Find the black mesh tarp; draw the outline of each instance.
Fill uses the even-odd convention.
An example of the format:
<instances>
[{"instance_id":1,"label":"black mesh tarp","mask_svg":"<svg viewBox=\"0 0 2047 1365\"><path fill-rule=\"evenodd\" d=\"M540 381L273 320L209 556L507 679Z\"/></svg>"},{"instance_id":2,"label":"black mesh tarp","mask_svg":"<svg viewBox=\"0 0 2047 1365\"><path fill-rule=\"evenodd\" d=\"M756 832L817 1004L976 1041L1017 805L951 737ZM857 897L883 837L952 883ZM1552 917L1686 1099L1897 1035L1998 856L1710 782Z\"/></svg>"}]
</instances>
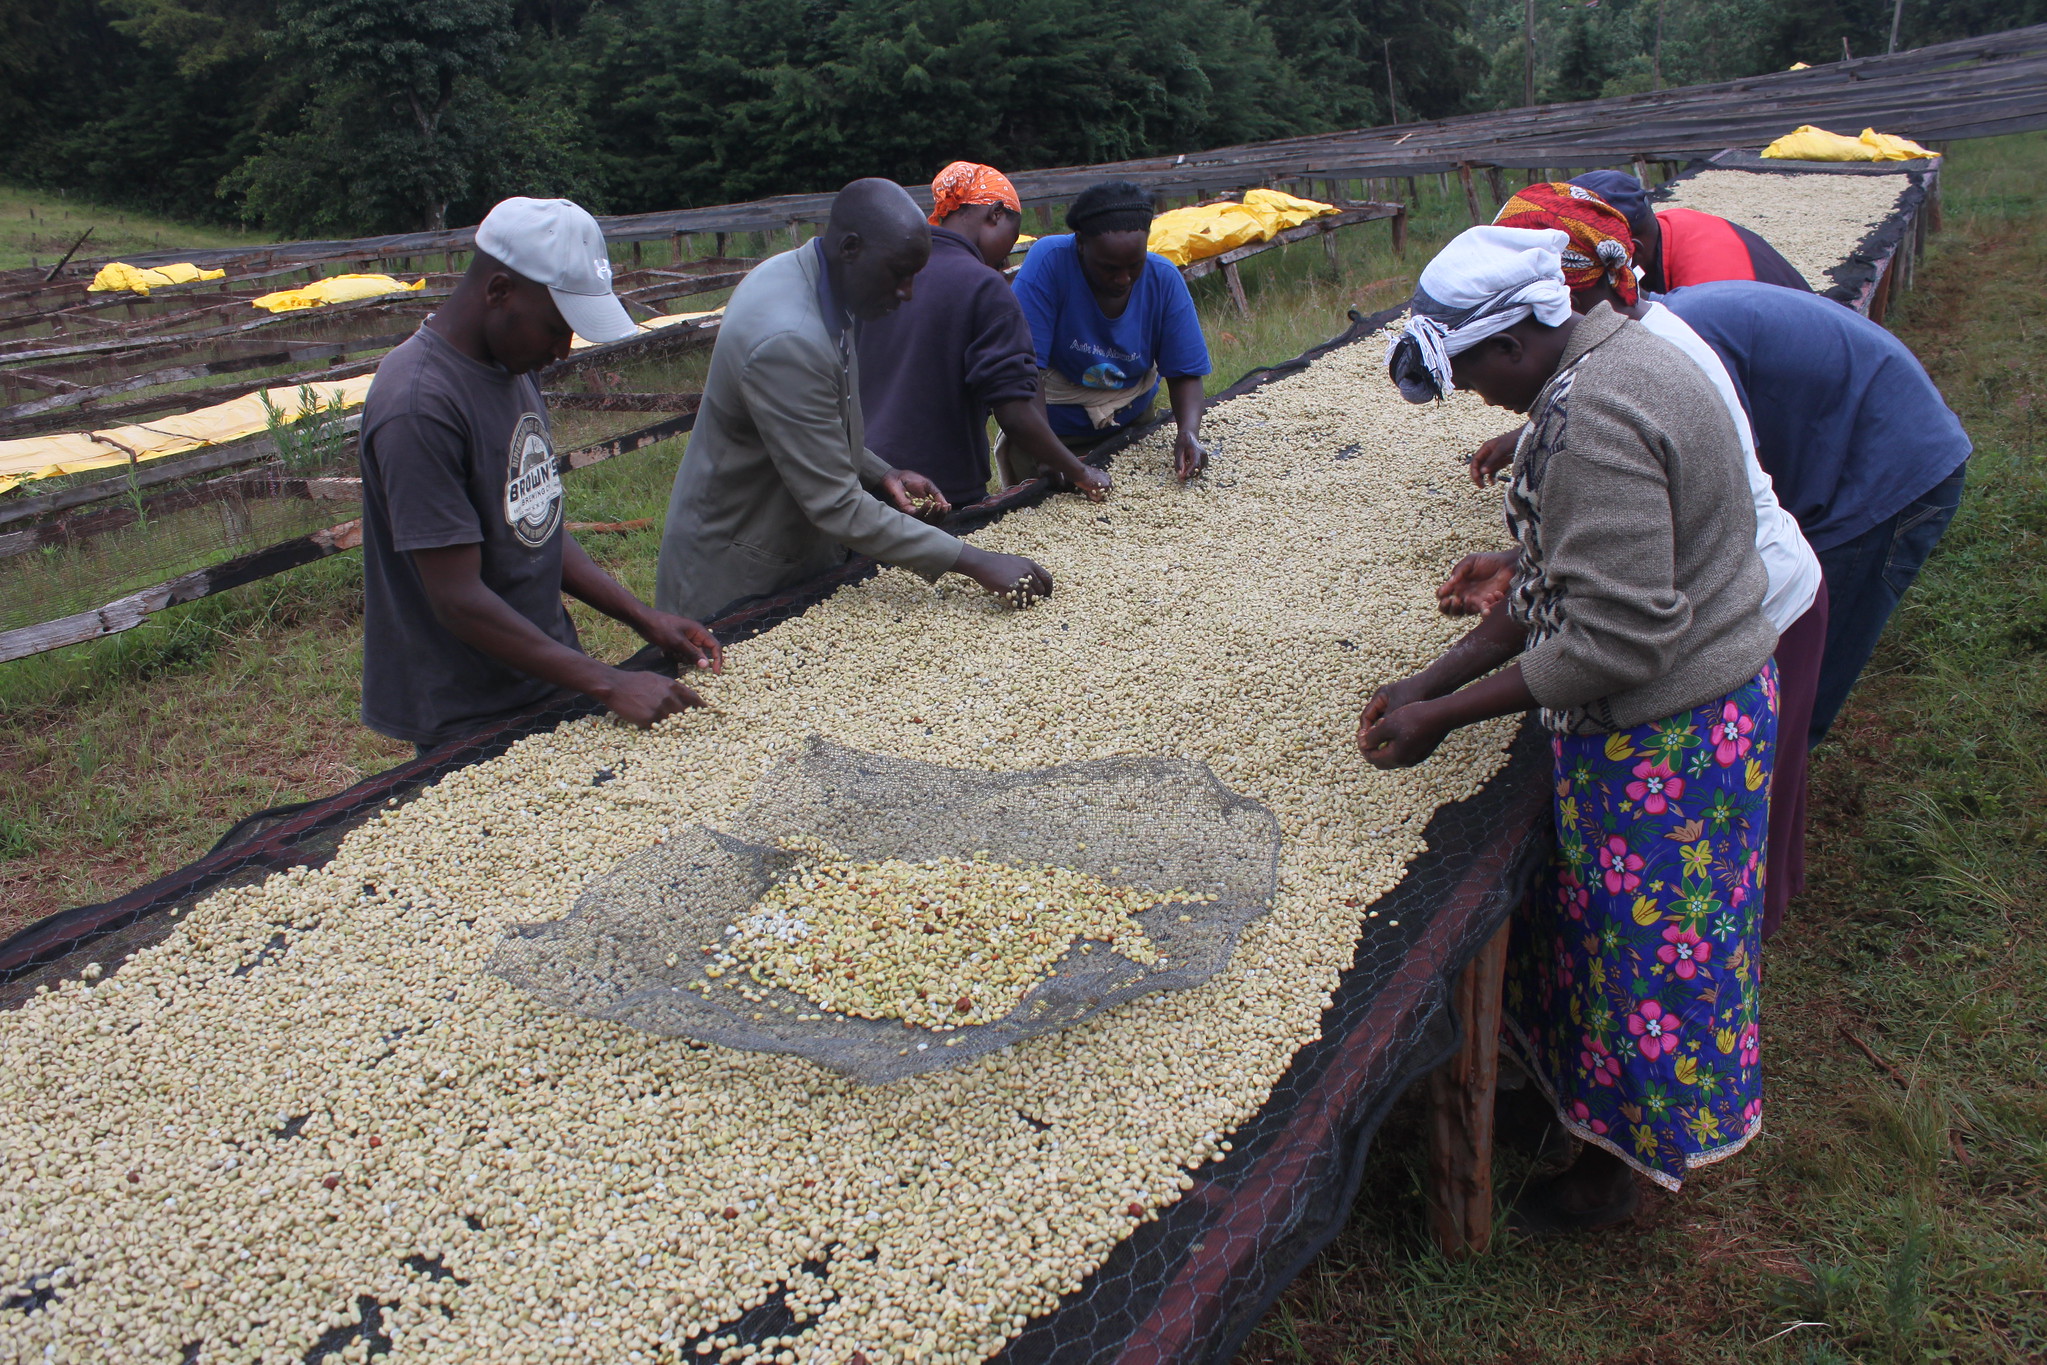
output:
<instances>
[{"instance_id":1,"label":"black mesh tarp","mask_svg":"<svg viewBox=\"0 0 2047 1365\"><path fill-rule=\"evenodd\" d=\"M1194 1187L1115 1248L1102 1266L1054 1310L1031 1321L997 1358L1015 1365L1227 1361L1279 1293L1345 1223L1369 1141L1383 1115L1408 1084L1436 1066L1457 1043L1447 1006L1450 982L1504 921L1547 843L1547 756L1540 735L1525 722L1504 768L1474 796L1439 809L1426 828L1427 850L1413 861L1401 883L1375 904L1381 923L1340 978L1317 1040L1300 1049L1260 1110L1235 1132L1227 1158L1196 1170ZM89 959L111 972L133 950L166 937L175 922L165 911L194 904L225 884L257 880L289 865L323 863L346 833L387 805L403 802L450 771L497 756L519 739L597 709L581 699L535 709L322 800L269 811L240 823L205 858L119 898L55 915L0 943L0 1006L15 1006L39 984L76 974ZM841 585L875 572L873 563L855 559L824 581L728 612L713 623L723 640L746 639L802 612ZM1391 316L1356 317L1345 335L1284 365L1252 374L1219 397L1220 402L1302 368L1318 355L1373 335ZM800 1333L779 1295L718 1330L749 1340ZM953 525L968 530L1048 495L1041 486L1026 485L963 511ZM359 1338L384 1347L375 1300L364 1298L360 1324L328 1335L319 1349L332 1352Z\"/></svg>"}]
</instances>

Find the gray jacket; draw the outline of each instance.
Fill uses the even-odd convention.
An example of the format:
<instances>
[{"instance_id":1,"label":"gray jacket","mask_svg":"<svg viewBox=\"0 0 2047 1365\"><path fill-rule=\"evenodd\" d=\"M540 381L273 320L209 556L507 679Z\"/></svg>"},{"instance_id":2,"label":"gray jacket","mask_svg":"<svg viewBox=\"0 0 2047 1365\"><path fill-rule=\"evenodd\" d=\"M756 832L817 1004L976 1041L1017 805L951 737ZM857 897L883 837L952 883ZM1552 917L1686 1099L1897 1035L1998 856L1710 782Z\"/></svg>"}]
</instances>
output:
<instances>
[{"instance_id":1,"label":"gray jacket","mask_svg":"<svg viewBox=\"0 0 2047 1365\"><path fill-rule=\"evenodd\" d=\"M1603 304L1578 320L1555 375L1538 397L1516 454L1507 500L1509 523L1523 549L1508 605L1530 629L1520 668L1550 730L1563 733L1620 732L1701 706L1744 684L1769 660L1777 634L1761 611L1767 580L1755 543L1755 518L1740 445L1726 408L1700 368L1674 346Z\"/></svg>"},{"instance_id":2,"label":"gray jacket","mask_svg":"<svg viewBox=\"0 0 2047 1365\"><path fill-rule=\"evenodd\" d=\"M864 446L856 350L842 325L829 324L820 294L821 258L812 244L773 257L752 271L733 293L719 331L697 420L674 484L659 558L656 601L660 609L702 619L738 601L792 587L843 562L847 548L934 578L954 567L962 547L957 538L888 506L868 491L893 469Z\"/></svg>"}]
</instances>

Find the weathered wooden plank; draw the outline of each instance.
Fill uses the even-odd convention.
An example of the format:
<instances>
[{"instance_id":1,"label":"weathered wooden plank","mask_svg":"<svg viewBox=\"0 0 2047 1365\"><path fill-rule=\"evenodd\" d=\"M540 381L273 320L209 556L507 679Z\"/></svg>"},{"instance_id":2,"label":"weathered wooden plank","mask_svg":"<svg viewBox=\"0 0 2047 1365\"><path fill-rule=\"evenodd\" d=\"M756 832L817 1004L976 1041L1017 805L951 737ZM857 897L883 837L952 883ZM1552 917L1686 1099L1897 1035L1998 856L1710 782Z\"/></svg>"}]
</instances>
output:
<instances>
[{"instance_id":1,"label":"weathered wooden plank","mask_svg":"<svg viewBox=\"0 0 2047 1365\"><path fill-rule=\"evenodd\" d=\"M361 519L353 520L154 585L90 611L0 633L0 663L127 631L161 611L285 571L360 545Z\"/></svg>"}]
</instances>

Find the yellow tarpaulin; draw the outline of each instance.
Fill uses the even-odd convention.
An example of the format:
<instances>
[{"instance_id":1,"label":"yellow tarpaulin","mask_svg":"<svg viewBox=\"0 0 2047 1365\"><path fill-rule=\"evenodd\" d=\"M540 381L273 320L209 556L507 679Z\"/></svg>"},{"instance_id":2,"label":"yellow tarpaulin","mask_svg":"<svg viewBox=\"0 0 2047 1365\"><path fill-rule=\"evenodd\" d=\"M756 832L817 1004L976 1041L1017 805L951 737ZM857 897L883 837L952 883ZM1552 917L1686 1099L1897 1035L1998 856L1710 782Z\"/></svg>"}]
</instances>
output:
<instances>
[{"instance_id":1,"label":"yellow tarpaulin","mask_svg":"<svg viewBox=\"0 0 2047 1365\"><path fill-rule=\"evenodd\" d=\"M1858 139L1833 133L1811 125L1804 125L1772 142L1760 153L1763 158L1823 161L1899 161L1932 157L1937 154L1906 138L1865 128Z\"/></svg>"},{"instance_id":2,"label":"yellow tarpaulin","mask_svg":"<svg viewBox=\"0 0 2047 1365\"><path fill-rule=\"evenodd\" d=\"M11 490L22 482L128 464L130 450L140 463L252 436L268 429L268 417L262 399L266 395L285 421L296 421L300 414L299 385L284 385L185 414L122 427L89 432L74 432L0 441L0 494ZM362 403L374 376L363 376L311 386L324 407L354 408Z\"/></svg>"},{"instance_id":3,"label":"yellow tarpaulin","mask_svg":"<svg viewBox=\"0 0 2047 1365\"><path fill-rule=\"evenodd\" d=\"M1154 218L1148 242L1149 249L1182 267L1250 243L1261 242L1312 219L1338 212L1336 207L1264 188L1246 191L1242 203L1229 202L1175 209Z\"/></svg>"},{"instance_id":4,"label":"yellow tarpaulin","mask_svg":"<svg viewBox=\"0 0 2047 1365\"><path fill-rule=\"evenodd\" d=\"M252 300L252 305L277 313L424 289L425 279L409 284L388 275L374 274L345 274L321 279L301 288L274 292Z\"/></svg>"},{"instance_id":5,"label":"yellow tarpaulin","mask_svg":"<svg viewBox=\"0 0 2047 1365\"><path fill-rule=\"evenodd\" d=\"M224 278L225 270L202 270L190 263L177 263L155 268L139 268L120 262L112 262L100 268L88 288L88 292L130 291L147 296L153 288Z\"/></svg>"}]
</instances>

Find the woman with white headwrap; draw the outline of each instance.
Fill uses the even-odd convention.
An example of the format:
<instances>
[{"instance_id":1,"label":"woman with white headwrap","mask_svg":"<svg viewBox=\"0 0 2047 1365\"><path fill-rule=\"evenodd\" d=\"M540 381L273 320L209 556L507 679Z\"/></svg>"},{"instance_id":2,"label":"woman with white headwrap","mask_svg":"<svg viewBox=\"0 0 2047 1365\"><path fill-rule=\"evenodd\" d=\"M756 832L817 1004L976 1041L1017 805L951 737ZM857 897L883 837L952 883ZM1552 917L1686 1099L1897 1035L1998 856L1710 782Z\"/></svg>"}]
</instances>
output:
<instances>
[{"instance_id":1,"label":"woman with white headwrap","mask_svg":"<svg viewBox=\"0 0 2047 1365\"><path fill-rule=\"evenodd\" d=\"M1462 234L1424 270L1407 327L1388 354L1389 371L1410 401L1426 402L1462 388L1531 419L1515 453L1506 518L1520 549L1512 588L1473 632L1420 673L1378 689L1361 718L1359 747L1381 769L1420 763L1457 727L1537 707L1552 737L1556 857L1514 921L1506 991L1506 1029L1565 1127L1586 1145L1571 1169L1526 1191L1516 1213L1535 1232L1601 1226L1630 1216L1640 1197L1631 1170L1675 1191L1690 1170L1735 1153L1760 1129L1757 932L1776 712L1775 631L1762 610L1766 584L1741 448L1728 412L1703 372L1677 348L1605 305L1574 316L1562 271L1563 231L1481 227Z\"/></svg>"}]
</instances>

